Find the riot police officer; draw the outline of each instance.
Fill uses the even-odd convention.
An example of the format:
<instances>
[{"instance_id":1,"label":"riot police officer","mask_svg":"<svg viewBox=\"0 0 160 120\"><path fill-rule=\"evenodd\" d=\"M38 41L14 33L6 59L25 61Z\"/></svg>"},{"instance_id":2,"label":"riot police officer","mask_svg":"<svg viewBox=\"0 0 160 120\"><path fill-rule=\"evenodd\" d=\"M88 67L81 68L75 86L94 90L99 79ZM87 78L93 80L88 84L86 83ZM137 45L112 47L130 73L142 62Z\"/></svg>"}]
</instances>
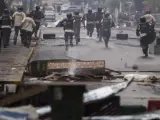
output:
<instances>
[{"instance_id":1,"label":"riot police officer","mask_svg":"<svg viewBox=\"0 0 160 120\"><path fill-rule=\"evenodd\" d=\"M97 32L97 37L99 37L99 41L101 41L102 35L102 23L103 15L102 8L98 8L97 13L95 15L96 26Z\"/></svg>"},{"instance_id":2,"label":"riot police officer","mask_svg":"<svg viewBox=\"0 0 160 120\"><path fill-rule=\"evenodd\" d=\"M107 12L104 16L102 24L102 28L103 32L102 34L105 44L106 47L108 47L109 37L110 39L111 33L111 27L114 27L114 23L112 19L110 18L110 14L108 13Z\"/></svg>"},{"instance_id":3,"label":"riot police officer","mask_svg":"<svg viewBox=\"0 0 160 120\"><path fill-rule=\"evenodd\" d=\"M44 14L40 11L40 7L38 6L36 6L36 10L35 10L31 12L32 16L32 17L34 20L36 24L35 30L34 31L36 39L37 37L37 33L40 27L41 19L44 18Z\"/></svg>"},{"instance_id":4,"label":"riot police officer","mask_svg":"<svg viewBox=\"0 0 160 120\"><path fill-rule=\"evenodd\" d=\"M74 18L73 16L74 20L74 30L76 42L77 45L80 41L80 34L81 20L81 15L80 17L79 12L76 11L74 14Z\"/></svg>"},{"instance_id":5,"label":"riot police officer","mask_svg":"<svg viewBox=\"0 0 160 120\"><path fill-rule=\"evenodd\" d=\"M25 19L25 13L23 12L23 8L22 7L18 7L18 11L14 13L12 17L13 17L14 25L15 29L14 42L15 46L17 43L17 39L21 26L22 21Z\"/></svg>"},{"instance_id":6,"label":"riot police officer","mask_svg":"<svg viewBox=\"0 0 160 120\"><path fill-rule=\"evenodd\" d=\"M95 19L93 18L95 18L94 14L93 14L91 9L89 9L87 14L83 17L86 22L87 30L87 36L88 34L91 38L94 30L94 25Z\"/></svg>"},{"instance_id":7,"label":"riot police officer","mask_svg":"<svg viewBox=\"0 0 160 120\"><path fill-rule=\"evenodd\" d=\"M9 45L9 41L11 32L12 18L10 15L9 11L6 9L5 9L3 14L0 18L1 28L1 38L3 41L4 48L8 47Z\"/></svg>"},{"instance_id":8,"label":"riot police officer","mask_svg":"<svg viewBox=\"0 0 160 120\"><path fill-rule=\"evenodd\" d=\"M136 32L137 36L140 36L140 43L142 48L143 54L146 56L144 57L148 57L148 50L149 44L150 44L155 40L156 36L155 30L154 29L151 23L148 23L145 17L141 17L140 19L140 23L137 28Z\"/></svg>"},{"instance_id":9,"label":"riot police officer","mask_svg":"<svg viewBox=\"0 0 160 120\"><path fill-rule=\"evenodd\" d=\"M68 40L70 39L70 45L73 46L73 38L74 28L73 23L74 25L73 20L72 14L68 13L67 16L67 17L63 22L64 28L64 32L65 40L66 50L68 50L68 43L69 41Z\"/></svg>"}]
</instances>

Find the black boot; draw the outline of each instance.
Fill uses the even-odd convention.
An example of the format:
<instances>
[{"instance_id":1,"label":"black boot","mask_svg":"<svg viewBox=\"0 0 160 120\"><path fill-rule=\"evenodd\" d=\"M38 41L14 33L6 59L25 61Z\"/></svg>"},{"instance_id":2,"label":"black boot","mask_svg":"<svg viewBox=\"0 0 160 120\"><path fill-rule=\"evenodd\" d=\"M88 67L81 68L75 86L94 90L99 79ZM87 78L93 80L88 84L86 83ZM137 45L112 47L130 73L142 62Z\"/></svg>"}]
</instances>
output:
<instances>
[{"instance_id":1,"label":"black boot","mask_svg":"<svg viewBox=\"0 0 160 120\"><path fill-rule=\"evenodd\" d=\"M145 49L145 57L148 57L148 49Z\"/></svg>"},{"instance_id":2,"label":"black boot","mask_svg":"<svg viewBox=\"0 0 160 120\"><path fill-rule=\"evenodd\" d=\"M17 43L17 36L14 36L14 45L18 44Z\"/></svg>"},{"instance_id":3,"label":"black boot","mask_svg":"<svg viewBox=\"0 0 160 120\"><path fill-rule=\"evenodd\" d=\"M88 37L89 36L89 32L87 32Z\"/></svg>"},{"instance_id":4,"label":"black boot","mask_svg":"<svg viewBox=\"0 0 160 120\"><path fill-rule=\"evenodd\" d=\"M148 50L146 49L142 49L143 53L145 56L146 57L148 57Z\"/></svg>"}]
</instances>

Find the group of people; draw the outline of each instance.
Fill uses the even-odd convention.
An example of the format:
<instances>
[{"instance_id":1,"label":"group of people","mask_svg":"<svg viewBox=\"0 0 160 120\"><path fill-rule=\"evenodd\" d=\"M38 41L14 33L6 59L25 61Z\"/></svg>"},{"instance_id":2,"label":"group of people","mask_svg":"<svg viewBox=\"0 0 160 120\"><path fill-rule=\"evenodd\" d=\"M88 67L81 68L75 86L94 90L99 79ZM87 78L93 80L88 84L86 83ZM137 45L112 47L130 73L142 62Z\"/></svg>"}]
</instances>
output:
<instances>
[{"instance_id":1,"label":"group of people","mask_svg":"<svg viewBox=\"0 0 160 120\"><path fill-rule=\"evenodd\" d=\"M108 47L109 37L110 39L111 33L111 28L115 26L115 25L112 19L111 18L109 13L106 13L102 12L102 8L98 8L97 12L95 13L93 13L91 9L89 9L87 14L85 14L82 18L79 14L79 12L75 12L74 16L71 15L73 14L67 14L67 18L63 21L65 38L66 43L68 44L69 38L70 40L70 44L73 45L73 35L75 35L76 43L77 45L80 41L80 33L81 21L84 25L84 26L87 30L87 35L91 37L92 37L95 26L97 31L97 36L99 39L99 41L102 41L102 37L104 41L106 47ZM140 17L138 26L136 32L137 36L140 36L140 42L142 49L143 53L147 58L148 56L148 50L149 44L151 44L156 38L155 25L156 21L154 17L151 15L151 11L147 11L144 15Z\"/></svg>"},{"instance_id":2,"label":"group of people","mask_svg":"<svg viewBox=\"0 0 160 120\"><path fill-rule=\"evenodd\" d=\"M94 13L93 14L92 9L89 9L87 14L85 14L82 18L79 14L79 12L75 12L73 16L71 15L73 14L67 14L67 18L62 22L64 27L64 29L65 39L67 46L70 38L70 43L72 47L73 45L73 35L75 35L76 44L78 44L80 41L80 34L81 22L87 30L87 35L91 37L94 31L95 26L97 30L97 37L99 38L99 42L100 40L101 42L103 37L105 44L106 47L108 47L108 42L111 35L111 28L114 27L114 23L112 19L111 18L109 13L106 13L102 12L102 8L98 8L96 13Z\"/></svg>"},{"instance_id":3,"label":"group of people","mask_svg":"<svg viewBox=\"0 0 160 120\"><path fill-rule=\"evenodd\" d=\"M36 10L35 10L30 13L26 15L23 11L23 9L22 7L18 7L16 12L12 15L14 16L10 16L10 13L8 9L5 9L2 16L0 18L1 36L1 44L3 41L3 47L5 48L9 46L10 35L12 30L12 27L14 27L15 34L14 35L14 40L13 44L16 45L17 43L17 39L20 32L21 43L26 47L28 47L30 46L31 38L33 34L34 33L35 33L35 37L37 37L37 32L40 26L41 19L44 17L42 12L40 11L40 7L38 6L36 6Z\"/></svg>"}]
</instances>

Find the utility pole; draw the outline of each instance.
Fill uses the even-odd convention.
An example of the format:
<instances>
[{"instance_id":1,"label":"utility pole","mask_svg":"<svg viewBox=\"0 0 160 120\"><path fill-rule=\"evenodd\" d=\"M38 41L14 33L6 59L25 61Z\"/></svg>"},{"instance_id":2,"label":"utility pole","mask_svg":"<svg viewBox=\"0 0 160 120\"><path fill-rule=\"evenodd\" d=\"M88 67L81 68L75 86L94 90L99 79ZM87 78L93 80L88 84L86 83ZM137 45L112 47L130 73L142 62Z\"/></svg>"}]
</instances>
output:
<instances>
[{"instance_id":1,"label":"utility pole","mask_svg":"<svg viewBox=\"0 0 160 120\"><path fill-rule=\"evenodd\" d=\"M155 14L156 11L156 0L153 0L153 8Z\"/></svg>"}]
</instances>

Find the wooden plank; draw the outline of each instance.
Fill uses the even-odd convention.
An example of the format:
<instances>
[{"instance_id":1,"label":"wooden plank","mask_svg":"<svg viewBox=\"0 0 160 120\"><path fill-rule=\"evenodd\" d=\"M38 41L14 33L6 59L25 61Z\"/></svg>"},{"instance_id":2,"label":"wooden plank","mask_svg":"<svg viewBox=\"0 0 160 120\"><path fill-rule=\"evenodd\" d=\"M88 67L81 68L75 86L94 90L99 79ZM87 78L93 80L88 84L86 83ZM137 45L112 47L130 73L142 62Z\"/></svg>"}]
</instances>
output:
<instances>
[{"instance_id":1,"label":"wooden plank","mask_svg":"<svg viewBox=\"0 0 160 120\"><path fill-rule=\"evenodd\" d=\"M17 102L33 96L45 91L46 90L49 88L46 86L33 86L32 88L24 90L24 91L19 92L15 94L9 95L4 98L0 100L0 106L3 107L1 106L6 106Z\"/></svg>"}]
</instances>

